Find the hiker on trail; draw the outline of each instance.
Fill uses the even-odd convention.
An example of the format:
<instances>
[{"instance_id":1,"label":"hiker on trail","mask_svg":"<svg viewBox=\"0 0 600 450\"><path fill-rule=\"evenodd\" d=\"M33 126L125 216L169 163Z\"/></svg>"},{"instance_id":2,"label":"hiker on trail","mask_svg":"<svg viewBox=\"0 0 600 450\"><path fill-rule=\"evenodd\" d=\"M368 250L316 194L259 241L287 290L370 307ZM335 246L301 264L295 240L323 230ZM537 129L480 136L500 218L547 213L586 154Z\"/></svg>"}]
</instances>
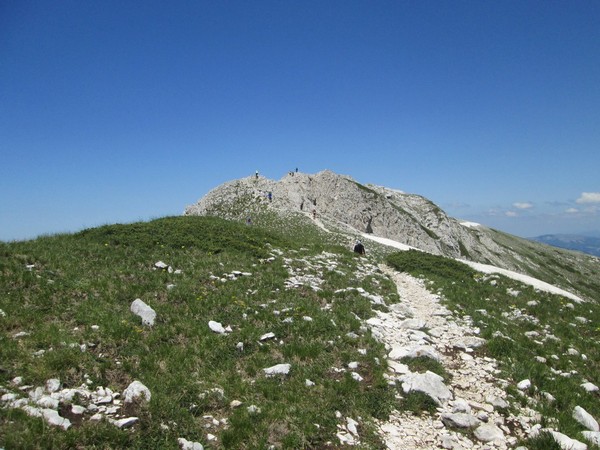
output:
<instances>
[{"instance_id":1,"label":"hiker on trail","mask_svg":"<svg viewBox=\"0 0 600 450\"><path fill-rule=\"evenodd\" d=\"M298 169L296 166L295 172L298 173Z\"/></svg>"},{"instance_id":2,"label":"hiker on trail","mask_svg":"<svg viewBox=\"0 0 600 450\"><path fill-rule=\"evenodd\" d=\"M252 220L250 216L249 215L246 219L246 225L252 225Z\"/></svg>"},{"instance_id":3,"label":"hiker on trail","mask_svg":"<svg viewBox=\"0 0 600 450\"><path fill-rule=\"evenodd\" d=\"M316 209L313 209L312 213L313 215L313 219L316 220L316 216L317 214Z\"/></svg>"},{"instance_id":4,"label":"hiker on trail","mask_svg":"<svg viewBox=\"0 0 600 450\"><path fill-rule=\"evenodd\" d=\"M361 241L359 240L357 240L355 245L354 246L354 252L359 254L361 255L365 255L365 248Z\"/></svg>"},{"instance_id":5,"label":"hiker on trail","mask_svg":"<svg viewBox=\"0 0 600 450\"><path fill-rule=\"evenodd\" d=\"M273 192L269 191L267 196L268 196L269 203L270 202L272 202L272 193Z\"/></svg>"}]
</instances>

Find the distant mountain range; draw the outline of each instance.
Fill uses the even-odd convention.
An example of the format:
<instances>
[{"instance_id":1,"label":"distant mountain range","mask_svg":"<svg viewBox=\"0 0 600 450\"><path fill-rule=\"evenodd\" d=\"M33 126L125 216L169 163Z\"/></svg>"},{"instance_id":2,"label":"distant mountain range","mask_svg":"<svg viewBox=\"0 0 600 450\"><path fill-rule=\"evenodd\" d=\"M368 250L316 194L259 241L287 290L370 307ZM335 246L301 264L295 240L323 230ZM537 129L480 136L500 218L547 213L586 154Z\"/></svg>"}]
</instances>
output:
<instances>
[{"instance_id":1,"label":"distant mountain range","mask_svg":"<svg viewBox=\"0 0 600 450\"><path fill-rule=\"evenodd\" d=\"M546 244L565 249L574 250L600 257L600 237L580 235L564 234L549 234L531 238L530 240Z\"/></svg>"}]
</instances>

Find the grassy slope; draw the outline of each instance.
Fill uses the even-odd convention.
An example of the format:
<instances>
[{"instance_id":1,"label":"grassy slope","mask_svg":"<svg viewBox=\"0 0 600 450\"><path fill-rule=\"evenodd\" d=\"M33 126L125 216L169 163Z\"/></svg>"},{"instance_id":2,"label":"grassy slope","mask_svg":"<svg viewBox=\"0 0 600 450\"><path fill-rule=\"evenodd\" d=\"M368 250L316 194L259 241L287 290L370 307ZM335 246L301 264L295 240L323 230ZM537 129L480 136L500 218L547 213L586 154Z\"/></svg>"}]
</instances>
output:
<instances>
[{"instance_id":1,"label":"grassy slope","mask_svg":"<svg viewBox=\"0 0 600 450\"><path fill-rule=\"evenodd\" d=\"M218 436L218 442L206 448L265 448L272 444L285 448L326 448L329 441L337 445L337 410L345 417L362 418L360 432L364 449L381 446L368 424L367 417L385 418L393 407L415 408L396 402L394 389L383 380L385 350L362 329L360 320L373 315L369 301L354 293L334 294L337 289L354 286L385 297L388 304L398 300L391 282L376 276L356 277L358 259L338 244L344 237L323 234L294 217L287 220L264 214L253 216L255 227L213 218L189 217L166 218L147 223L106 226L71 235L59 235L26 242L0 244L0 308L6 315L0 318L0 385L8 387L13 376L23 376L25 384L42 385L47 378L59 377L64 387L78 387L88 374L95 386L107 386L120 393L135 378L147 385L154 396L148 406L131 411L142 419L132 430L119 430L107 423L88 423L63 432L17 410L0 409L0 445L9 448L123 447L142 448L177 448L177 437L206 443L207 432ZM558 419L560 430L575 436L582 428L569 417L575 403L599 418L598 396L587 394L578 386L584 378L600 385L599 307L591 302L569 308L564 298L541 293L500 276L494 285L462 264L422 253L408 252L390 256L388 262L398 268L426 278L457 314L470 314L490 342L482 351L501 360L502 378L516 382L529 377L537 388L551 393L558 399L552 405L533 395L547 422ZM324 269L322 291L282 288L288 275L284 257L305 274L316 270L305 262L316 260L325 250L333 255L338 271ZM128 309L134 298L141 298L159 313L155 327L146 328ZM265 378L261 369L284 361L293 365L287 378ZM330 367L340 367L357 360L363 383L356 382L347 373L334 373ZM233 333L219 336L207 329L209 319L232 325ZM224 283L210 279L235 270L251 272L252 276ZM547 340L541 346L522 333L532 330L557 336L561 341ZM184 272L178 275L151 269L159 259ZM206 415L228 420L228 425L206 428ZM589 359L564 355L571 346L586 354ZM551 372L549 367L561 371L578 371L569 379ZM277 339L259 343L260 335L274 331ZM269 264L263 261L277 248L283 253ZM245 407L254 404L262 409L259 415L250 415ZM372 246L370 253L376 261L386 253ZM69 344L93 344L84 353ZM538 325L519 318L525 313L538 319ZM225 396L204 394L214 388L222 388ZM22 330L32 334L17 340L11 336ZM513 389L508 391L520 402L528 401ZM536 363L533 356L546 356L548 364ZM575 321L577 315L591 319L586 325ZM244 403L235 410L228 405L234 399ZM351 331L361 335L356 341L345 336ZM543 448L544 443L528 442L529 448ZM508 288L521 291L516 298L507 292ZM41 358L32 356L37 350L47 350ZM304 380L313 380L317 385L308 389ZM244 352L236 350L237 342L244 342ZM493 336L498 330L511 339ZM535 308L526 304L532 299L539 303ZM283 323L283 317L293 317L293 323ZM312 323L302 320L303 315L313 317ZM358 349L368 349L365 356Z\"/></svg>"},{"instance_id":2,"label":"grassy slope","mask_svg":"<svg viewBox=\"0 0 600 450\"><path fill-rule=\"evenodd\" d=\"M88 448L177 448L177 437L206 443L207 432L219 437L217 448L265 448L271 444L287 448L324 448L329 440L336 444L337 410L345 417L385 417L394 402L394 394L382 378L384 368L375 361L384 356L383 347L362 330L354 312L364 319L371 315L370 304L356 293L334 294L335 289L358 286L391 299L396 295L390 282L352 278L357 259L348 250L327 243L309 228L295 227L293 239L281 233L214 218L177 217L136 224L107 226L74 234L0 245L0 307L6 315L0 318L0 386L9 387L11 378L22 375L25 384L43 385L46 379L59 377L64 387L78 387L88 374L95 386L107 386L120 393L135 378L147 385L153 396L149 406L131 412L142 419L133 430L119 430L108 424L87 422L63 432L17 410L0 409L0 445L9 448L64 448L78 445ZM325 270L323 288L319 293L307 288L288 290L283 288L288 272L283 266L283 256L264 264L271 248L280 249L285 257L295 258L297 267L326 250L337 254L338 269L347 275ZM144 327L128 309L134 298L141 298L158 312L154 328ZM287 378L265 378L261 369L284 362L293 364ZM331 367L342 367L357 360L364 383L353 380L349 373L333 374ZM221 276L234 270L250 272L254 275L229 282L212 281L210 274ZM232 325L232 334L216 335L207 326L209 319ZM151 269L159 259L184 273L179 275ZM365 447L378 446L375 435L366 426L361 431ZM228 420L228 425L206 428L205 414ZM275 332L275 339L259 344L259 337L266 332ZM254 403L262 412L251 416L246 407ZM202 394L214 388L223 388L225 395ZM85 353L68 345L92 344ZM235 410L228 406L235 398L244 404ZM17 340L12 336L20 330L32 333ZM350 330L360 335L357 340L345 337ZM313 380L317 386L306 388L305 379ZM32 356L37 350L47 350L41 358ZM235 349L237 342L244 342L244 352ZM293 323L282 323L283 317L293 317ZM313 317L312 323L302 320L303 315ZM359 355L358 348L367 349L367 355ZM177 285L170 291L166 287L170 282Z\"/></svg>"}]
</instances>

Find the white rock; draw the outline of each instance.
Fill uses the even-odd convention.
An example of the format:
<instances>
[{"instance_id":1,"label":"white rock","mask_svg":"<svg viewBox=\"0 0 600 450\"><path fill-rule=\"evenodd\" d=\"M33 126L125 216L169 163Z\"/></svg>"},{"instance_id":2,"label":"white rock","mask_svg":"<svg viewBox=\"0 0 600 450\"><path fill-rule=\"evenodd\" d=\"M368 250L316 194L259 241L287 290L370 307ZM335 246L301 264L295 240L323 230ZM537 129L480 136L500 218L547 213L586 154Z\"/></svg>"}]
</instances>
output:
<instances>
[{"instance_id":1,"label":"white rock","mask_svg":"<svg viewBox=\"0 0 600 450\"><path fill-rule=\"evenodd\" d=\"M103 415L99 413L95 413L95 414L91 416L89 420L92 421L98 422L102 420L103 419Z\"/></svg>"},{"instance_id":2,"label":"white rock","mask_svg":"<svg viewBox=\"0 0 600 450\"><path fill-rule=\"evenodd\" d=\"M261 409L255 405L250 405L247 409L248 413L251 414L259 414L261 411Z\"/></svg>"},{"instance_id":3,"label":"white rock","mask_svg":"<svg viewBox=\"0 0 600 450\"><path fill-rule=\"evenodd\" d=\"M517 388L520 390L526 390L530 388L531 386L531 381L528 379L526 379L521 381L517 384Z\"/></svg>"},{"instance_id":4,"label":"white rock","mask_svg":"<svg viewBox=\"0 0 600 450\"><path fill-rule=\"evenodd\" d=\"M471 408L467 401L463 399L457 399L451 402L450 402L452 406L452 411L455 413L469 413L471 412Z\"/></svg>"},{"instance_id":5,"label":"white rock","mask_svg":"<svg viewBox=\"0 0 600 450\"><path fill-rule=\"evenodd\" d=\"M167 269L169 266L165 263L163 261L159 261L154 264L154 266L155 268L165 270L163 269Z\"/></svg>"},{"instance_id":6,"label":"white rock","mask_svg":"<svg viewBox=\"0 0 600 450\"><path fill-rule=\"evenodd\" d=\"M581 387L588 392L594 392L599 390L598 386L590 382L586 382L586 383L581 384Z\"/></svg>"},{"instance_id":7,"label":"white rock","mask_svg":"<svg viewBox=\"0 0 600 450\"><path fill-rule=\"evenodd\" d=\"M42 409L40 412L44 419L51 425L58 426L66 430L71 427L71 422L67 419L60 416L56 410L52 409Z\"/></svg>"},{"instance_id":8,"label":"white rock","mask_svg":"<svg viewBox=\"0 0 600 450\"><path fill-rule=\"evenodd\" d=\"M224 334L226 331L222 324L218 322L210 320L208 323L209 328L214 332L220 334Z\"/></svg>"},{"instance_id":9,"label":"white rock","mask_svg":"<svg viewBox=\"0 0 600 450\"><path fill-rule=\"evenodd\" d=\"M399 327L401 328L418 330L424 328L426 324L424 320L418 319L405 319L399 323Z\"/></svg>"},{"instance_id":10,"label":"white rock","mask_svg":"<svg viewBox=\"0 0 600 450\"><path fill-rule=\"evenodd\" d=\"M149 326L153 326L155 321L156 316L156 312L152 308L146 304L139 298L132 302L130 309L131 309L131 312L141 317L143 324Z\"/></svg>"},{"instance_id":11,"label":"white rock","mask_svg":"<svg viewBox=\"0 0 600 450\"><path fill-rule=\"evenodd\" d=\"M393 360L399 360L405 357L415 358L423 356L428 357L437 361L440 361L440 357L433 347L429 346L419 346L413 347L397 346L392 349L388 355L389 358Z\"/></svg>"},{"instance_id":12,"label":"white rock","mask_svg":"<svg viewBox=\"0 0 600 450\"><path fill-rule=\"evenodd\" d=\"M189 441L184 438L178 438L178 443L181 450L204 450L204 449L203 445L197 442L195 442Z\"/></svg>"},{"instance_id":13,"label":"white rock","mask_svg":"<svg viewBox=\"0 0 600 450\"><path fill-rule=\"evenodd\" d=\"M587 450L587 445L569 437L563 434L552 430L548 430L548 431L563 450Z\"/></svg>"},{"instance_id":14,"label":"white rock","mask_svg":"<svg viewBox=\"0 0 600 450\"><path fill-rule=\"evenodd\" d=\"M349 417L347 419L347 423L346 427L349 432L355 436L358 436L358 432L357 428L358 422Z\"/></svg>"},{"instance_id":15,"label":"white rock","mask_svg":"<svg viewBox=\"0 0 600 450\"><path fill-rule=\"evenodd\" d=\"M260 337L260 341L262 341L274 338L275 336L276 335L272 332L270 332L265 334Z\"/></svg>"},{"instance_id":16,"label":"white rock","mask_svg":"<svg viewBox=\"0 0 600 450\"><path fill-rule=\"evenodd\" d=\"M53 393L58 391L60 388L60 380L58 379L50 379L46 381L46 389L49 393Z\"/></svg>"},{"instance_id":17,"label":"white rock","mask_svg":"<svg viewBox=\"0 0 600 450\"><path fill-rule=\"evenodd\" d=\"M312 322L313 320L313 318L308 316L303 316L303 320L308 322Z\"/></svg>"},{"instance_id":18,"label":"white rock","mask_svg":"<svg viewBox=\"0 0 600 450\"><path fill-rule=\"evenodd\" d=\"M402 376L398 379L402 382L402 387L405 393L408 393L414 390L422 392L430 396L434 401L440 405L444 403L452 398L452 394L443 382L443 378L432 372L428 371L424 374L410 373Z\"/></svg>"},{"instance_id":19,"label":"white rock","mask_svg":"<svg viewBox=\"0 0 600 450\"><path fill-rule=\"evenodd\" d=\"M139 381L136 380L129 384L129 386L124 390L123 394L125 403L129 403L133 402L138 399L148 402L151 400L151 393L149 389L143 384Z\"/></svg>"},{"instance_id":20,"label":"white rock","mask_svg":"<svg viewBox=\"0 0 600 450\"><path fill-rule=\"evenodd\" d=\"M264 373L268 377L279 375L287 375L291 369L291 365L289 364L277 364L277 365L267 368L263 369Z\"/></svg>"},{"instance_id":21,"label":"white rock","mask_svg":"<svg viewBox=\"0 0 600 450\"><path fill-rule=\"evenodd\" d=\"M597 446L600 446L600 432L588 431L583 431L582 434L586 440Z\"/></svg>"},{"instance_id":22,"label":"white rock","mask_svg":"<svg viewBox=\"0 0 600 450\"><path fill-rule=\"evenodd\" d=\"M111 423L119 428L127 428L133 425L139 421L138 417L126 417L128 418L117 419L119 420L109 419L110 423Z\"/></svg>"},{"instance_id":23,"label":"white rock","mask_svg":"<svg viewBox=\"0 0 600 450\"><path fill-rule=\"evenodd\" d=\"M236 408L242 405L242 402L238 400L234 400L230 402L230 407L232 408Z\"/></svg>"},{"instance_id":24,"label":"white rock","mask_svg":"<svg viewBox=\"0 0 600 450\"><path fill-rule=\"evenodd\" d=\"M490 442L500 440L504 440L504 434L502 430L496 426L492 424L483 424L476 428L474 432L475 437L479 440L483 442Z\"/></svg>"},{"instance_id":25,"label":"white rock","mask_svg":"<svg viewBox=\"0 0 600 450\"><path fill-rule=\"evenodd\" d=\"M461 413L445 413L441 415L441 420L447 427L454 428L466 428L468 429L477 427L480 425L480 421L475 417L469 414Z\"/></svg>"},{"instance_id":26,"label":"white rock","mask_svg":"<svg viewBox=\"0 0 600 450\"><path fill-rule=\"evenodd\" d=\"M59 404L59 400L53 398L49 396L43 396L35 403L39 406L43 408L54 409L54 410L58 409Z\"/></svg>"},{"instance_id":27,"label":"white rock","mask_svg":"<svg viewBox=\"0 0 600 450\"><path fill-rule=\"evenodd\" d=\"M5 402L11 402L17 399L17 395L13 393L5 393L7 394L3 394L0 398L0 401Z\"/></svg>"},{"instance_id":28,"label":"white rock","mask_svg":"<svg viewBox=\"0 0 600 450\"><path fill-rule=\"evenodd\" d=\"M359 374L356 372L351 372L351 377L355 380L359 382L363 381L363 377Z\"/></svg>"},{"instance_id":29,"label":"white rock","mask_svg":"<svg viewBox=\"0 0 600 450\"><path fill-rule=\"evenodd\" d=\"M348 363L348 368L351 369L357 369L359 364L357 363L359 362L352 362Z\"/></svg>"},{"instance_id":30,"label":"white rock","mask_svg":"<svg viewBox=\"0 0 600 450\"><path fill-rule=\"evenodd\" d=\"M485 344L486 340L478 337L470 336L466 336L461 338L460 338L455 342L453 343L453 347L461 349L466 350L474 348L478 348Z\"/></svg>"},{"instance_id":31,"label":"white rock","mask_svg":"<svg viewBox=\"0 0 600 450\"><path fill-rule=\"evenodd\" d=\"M598 423L586 410L579 406L575 406L572 416L575 420L585 427L587 430L596 432L600 431L600 428Z\"/></svg>"},{"instance_id":32,"label":"white rock","mask_svg":"<svg viewBox=\"0 0 600 450\"><path fill-rule=\"evenodd\" d=\"M238 342L236 345L236 349L240 351L243 351L244 350L244 346L243 342Z\"/></svg>"},{"instance_id":33,"label":"white rock","mask_svg":"<svg viewBox=\"0 0 600 450\"><path fill-rule=\"evenodd\" d=\"M17 386L21 385L23 381L23 377L17 376L19 377L14 377L11 382L13 385Z\"/></svg>"},{"instance_id":34,"label":"white rock","mask_svg":"<svg viewBox=\"0 0 600 450\"><path fill-rule=\"evenodd\" d=\"M85 413L86 409L85 407L78 405L72 405L71 410L72 413L77 415L81 415Z\"/></svg>"},{"instance_id":35,"label":"white rock","mask_svg":"<svg viewBox=\"0 0 600 450\"><path fill-rule=\"evenodd\" d=\"M314 382L308 379L305 380L305 385L308 387L314 386L315 384Z\"/></svg>"}]
</instances>

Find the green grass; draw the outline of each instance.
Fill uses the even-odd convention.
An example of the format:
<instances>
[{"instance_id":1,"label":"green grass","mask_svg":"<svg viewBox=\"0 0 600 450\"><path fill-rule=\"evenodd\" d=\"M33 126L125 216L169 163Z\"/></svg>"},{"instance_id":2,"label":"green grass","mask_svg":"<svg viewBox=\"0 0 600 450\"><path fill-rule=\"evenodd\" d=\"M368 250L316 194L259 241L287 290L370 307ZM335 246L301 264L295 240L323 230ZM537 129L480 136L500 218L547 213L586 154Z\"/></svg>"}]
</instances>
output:
<instances>
[{"instance_id":1,"label":"green grass","mask_svg":"<svg viewBox=\"0 0 600 450\"><path fill-rule=\"evenodd\" d=\"M383 379L385 348L362 330L354 314L369 318L373 313L368 302L360 295L334 296L336 289L361 286L373 293L397 298L393 285L380 276L353 279L359 260L348 250L297 222L291 235L284 223L258 215L254 226L210 217L176 217L126 225L109 225L69 235L48 236L31 241L0 244L0 308L6 315L0 318L0 386L9 387L11 378L21 375L27 385L42 386L48 378L59 378L64 387L78 387L88 375L95 386L106 386L120 393L134 379L142 381L152 392L151 404L137 411L141 422L130 430L119 430L109 424L84 422L65 431L47 425L40 419L28 417L21 410L0 409L0 446L7 448L177 448L178 436L207 444L206 433L217 435L218 441L207 448L323 448L328 441L337 443L337 410L347 417L365 417L361 439L364 448L377 448L381 444L368 422L370 417L385 418L396 405L394 391ZM344 276L333 270L322 270L323 290L316 292L309 288L285 289L283 284L289 275L283 258L296 259L295 265L314 272L305 261L316 261L324 250L332 254ZM129 311L130 303L139 297L158 312L155 327L146 327ZM293 366L286 378L265 378L262 369L285 361ZM209 319L233 326L233 333L219 336L208 329ZM359 361L360 383L351 378L349 372L335 373L332 368L345 368L350 361ZM253 275L225 282L213 279L237 269ZM228 425L205 429L207 415L228 420ZM179 274L152 269L159 260L183 271ZM224 397L204 394L214 388L224 389ZM259 337L272 331L277 338L260 343ZM248 414L247 407L253 404L262 409L259 414ZM229 405L232 400L242 401L242 406L233 410ZM21 330L31 334L18 339L12 337ZM358 340L345 337L351 331L359 335ZM314 381L316 386L306 387L305 379ZM244 342L244 351L236 349L237 342ZM37 350L46 350L42 356L33 356ZM87 344L84 353L78 347Z\"/></svg>"}]
</instances>

